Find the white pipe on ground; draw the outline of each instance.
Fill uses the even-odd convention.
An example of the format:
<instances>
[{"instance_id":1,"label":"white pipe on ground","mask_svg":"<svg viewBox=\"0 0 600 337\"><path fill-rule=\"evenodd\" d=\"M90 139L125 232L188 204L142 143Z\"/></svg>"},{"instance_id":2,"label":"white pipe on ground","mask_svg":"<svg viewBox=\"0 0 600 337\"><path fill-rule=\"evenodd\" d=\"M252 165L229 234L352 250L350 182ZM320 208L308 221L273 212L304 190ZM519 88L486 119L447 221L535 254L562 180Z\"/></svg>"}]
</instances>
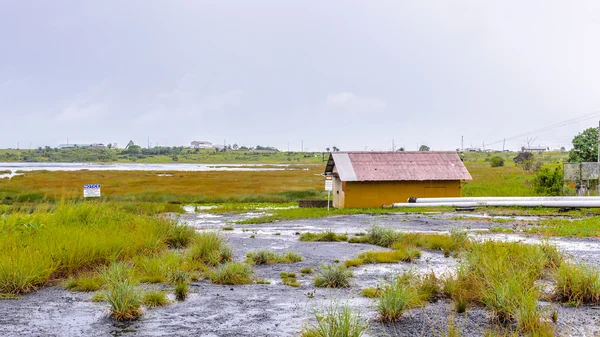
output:
<instances>
[{"instance_id":1,"label":"white pipe on ground","mask_svg":"<svg viewBox=\"0 0 600 337\"><path fill-rule=\"evenodd\" d=\"M583 200L562 200L558 201L550 200L544 200L514 201L508 200L506 201L465 201L447 202L425 203L396 203L392 204L392 207L440 207L444 206L449 207L470 207L493 206L506 206L535 207L569 208L600 208L600 200L591 200L587 201Z\"/></svg>"},{"instance_id":2,"label":"white pipe on ground","mask_svg":"<svg viewBox=\"0 0 600 337\"><path fill-rule=\"evenodd\" d=\"M414 201L417 203L429 203L452 202L477 202L500 201L600 201L600 197L594 196L588 196L584 197L578 196L565 196L561 197L452 197L430 198L418 198Z\"/></svg>"}]
</instances>

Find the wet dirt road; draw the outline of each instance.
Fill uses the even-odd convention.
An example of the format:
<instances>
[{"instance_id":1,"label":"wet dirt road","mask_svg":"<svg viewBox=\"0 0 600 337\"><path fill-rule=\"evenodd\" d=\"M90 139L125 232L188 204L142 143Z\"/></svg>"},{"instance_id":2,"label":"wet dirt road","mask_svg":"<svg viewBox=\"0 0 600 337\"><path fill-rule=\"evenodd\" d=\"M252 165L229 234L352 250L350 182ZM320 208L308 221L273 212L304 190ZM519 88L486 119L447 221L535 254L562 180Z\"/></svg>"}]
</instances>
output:
<instances>
[{"instance_id":1,"label":"wet dirt road","mask_svg":"<svg viewBox=\"0 0 600 337\"><path fill-rule=\"evenodd\" d=\"M301 263L254 266L258 278L268 280L272 283L241 286L221 286L202 281L192 283L192 293L185 302L175 302L167 307L147 310L140 320L128 323L117 323L106 317L108 311L106 303L94 303L89 300L90 294L69 292L57 287L46 288L17 300L0 300L0 336L297 336L306 322L313 322L314 311L334 303L347 304L371 321L369 336L440 336L450 316L454 316L457 327L466 336L481 336L488 328L491 315L483 309L471 308L464 314L452 314L452 304L442 301L409 311L397 324L383 325L372 320L375 315L372 301L359 295L361 288L378 284L384 279L408 270L419 273L433 271L438 275L452 271L458 263L454 258L445 258L439 251L423 251L423 256L414 263L368 265L355 268L351 289L315 289L311 276L300 276L299 270L308 266L317 270L321 264L335 264L335 260L344 261L363 251L383 248L364 244L299 242L297 232L332 230L350 235L365 231L373 225L389 226L402 231L429 232L446 232L455 228L469 230L476 239L522 240L528 242L538 242L541 238L511 234L490 234L488 228L502 226L512 228L513 224L474 220L449 220L450 215L405 215L397 214L376 216L360 215L313 219L256 225L233 225L234 231L221 231L227 237L237 260L243 260L248 252L264 248L282 253L291 249L303 256ZM599 311L594 308L572 308L543 303L559 311L559 334L573 336L594 336L600 333ZM600 241L593 239L555 239L551 241L575 259L596 265L600 265ZM255 215L220 215L193 213L183 215L181 220L201 230L220 229L231 221ZM283 271L296 273L302 286L295 288L281 284L279 273Z\"/></svg>"}]
</instances>

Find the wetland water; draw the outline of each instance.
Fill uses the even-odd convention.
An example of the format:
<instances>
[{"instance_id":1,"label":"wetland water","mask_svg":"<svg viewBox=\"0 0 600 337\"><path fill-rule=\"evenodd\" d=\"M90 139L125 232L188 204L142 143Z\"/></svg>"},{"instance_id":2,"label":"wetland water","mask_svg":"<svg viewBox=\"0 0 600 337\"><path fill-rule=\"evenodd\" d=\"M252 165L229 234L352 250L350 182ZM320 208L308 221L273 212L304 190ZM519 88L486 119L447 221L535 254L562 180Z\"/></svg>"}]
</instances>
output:
<instances>
[{"instance_id":1,"label":"wetland water","mask_svg":"<svg viewBox=\"0 0 600 337\"><path fill-rule=\"evenodd\" d=\"M5 171L10 171L10 173L0 174L0 178L10 178L22 172L37 171L79 171L83 170L98 171L157 171L161 172L176 171L268 171L299 170L298 166L294 166L287 164L203 164L199 163L189 164L183 164L175 163L171 164L161 163L157 164L149 163L24 163L20 162L14 163L0 162L0 172Z\"/></svg>"},{"instance_id":2,"label":"wetland water","mask_svg":"<svg viewBox=\"0 0 600 337\"><path fill-rule=\"evenodd\" d=\"M475 239L519 240L538 243L542 238L517 234L495 234L488 231L490 227L505 226L509 229L513 224L474 220L449 220L454 214L433 214L429 215L399 214L375 216L365 215L338 216L320 219L310 219L255 225L230 224L233 221L261 215L261 213L221 214L194 213L193 208L187 208L190 213L181 215L180 221L201 230L218 230L225 235L237 261L243 261L249 252L264 248L281 253L292 250L303 256L304 260L298 263L253 266L258 278L268 280L272 283L240 286L214 285L205 280L194 282L191 287L192 295L184 302L175 302L163 308L147 309L140 320L128 323L117 323L107 318L108 308L107 303L94 303L89 300L90 294L69 292L58 286L46 288L17 300L0 300L0 336L231 336L297 336L305 322L314 322L314 311L334 303L347 304L370 320L371 328L367 336L441 336L440 329L444 329L450 316L454 315L456 324L463 336L482 336L488 328L492 317L489 311L475 307L469 308L465 314L453 314L452 302L442 300L408 311L398 323L383 325L374 320L375 314L373 301L360 295L361 288L377 285L383 280L408 270L418 273L433 271L440 275L454 270L459 262L451 257L446 258L440 251L424 250L421 258L412 263L365 265L355 268L351 287L346 289L323 289L314 287L311 276L301 276L298 270L308 267L318 270L320 264L335 264L335 260L344 261L363 251L384 249L377 246L339 242L299 242L297 232L330 230L351 235L365 231L373 225L384 226L407 232L446 233L455 228L469 231ZM557 334L572 336L597 336L600 331L597 309L589 306L574 308L546 302L540 304L558 312ZM556 238L550 241L575 259L598 267L600 263L600 241L595 239L576 239ZM281 284L280 272L297 272L300 287L294 288ZM234 231L220 231L225 226L234 226Z\"/></svg>"}]
</instances>

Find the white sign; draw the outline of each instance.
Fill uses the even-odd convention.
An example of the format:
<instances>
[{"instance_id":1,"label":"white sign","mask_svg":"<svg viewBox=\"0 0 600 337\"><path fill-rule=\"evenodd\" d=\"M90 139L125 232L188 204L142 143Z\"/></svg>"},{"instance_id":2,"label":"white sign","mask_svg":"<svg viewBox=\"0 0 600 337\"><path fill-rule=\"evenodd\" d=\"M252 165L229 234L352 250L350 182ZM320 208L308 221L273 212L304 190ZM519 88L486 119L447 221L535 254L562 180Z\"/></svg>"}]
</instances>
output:
<instances>
[{"instance_id":1,"label":"white sign","mask_svg":"<svg viewBox=\"0 0 600 337\"><path fill-rule=\"evenodd\" d=\"M85 185L84 186L84 196L85 198L92 197L100 197L101 195L101 189L100 184L87 184Z\"/></svg>"},{"instance_id":2,"label":"white sign","mask_svg":"<svg viewBox=\"0 0 600 337\"><path fill-rule=\"evenodd\" d=\"M331 180L326 180L325 183L325 190L328 191L332 191L333 189L333 181Z\"/></svg>"}]
</instances>

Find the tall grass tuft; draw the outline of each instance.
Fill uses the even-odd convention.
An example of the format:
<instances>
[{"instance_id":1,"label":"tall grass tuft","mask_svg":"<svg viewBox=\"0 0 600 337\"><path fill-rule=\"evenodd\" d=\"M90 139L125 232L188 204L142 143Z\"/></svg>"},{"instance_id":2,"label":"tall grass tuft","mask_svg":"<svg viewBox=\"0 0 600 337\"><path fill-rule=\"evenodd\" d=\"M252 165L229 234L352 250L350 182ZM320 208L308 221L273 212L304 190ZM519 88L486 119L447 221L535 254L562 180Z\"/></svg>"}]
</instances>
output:
<instances>
[{"instance_id":1,"label":"tall grass tuft","mask_svg":"<svg viewBox=\"0 0 600 337\"><path fill-rule=\"evenodd\" d=\"M219 264L231 261L232 257L232 253L230 248L226 244L223 236L216 232L204 232L199 234L198 234L194 242L191 247L189 256L194 260L208 265L215 266L219 265Z\"/></svg>"},{"instance_id":2,"label":"tall grass tuft","mask_svg":"<svg viewBox=\"0 0 600 337\"><path fill-rule=\"evenodd\" d=\"M166 293L162 291L149 291L144 294L143 298L143 302L148 308L159 307L167 305L169 302L168 298Z\"/></svg>"},{"instance_id":3,"label":"tall grass tuft","mask_svg":"<svg viewBox=\"0 0 600 337\"><path fill-rule=\"evenodd\" d=\"M349 280L353 275L351 271L344 266L340 265L336 266L328 265L323 265L319 273L314 279L315 286L319 287L334 288L346 288L350 286Z\"/></svg>"},{"instance_id":4,"label":"tall grass tuft","mask_svg":"<svg viewBox=\"0 0 600 337\"><path fill-rule=\"evenodd\" d=\"M212 282L216 284L238 285L245 284L249 284L253 282L253 278L254 272L251 267L243 263L236 262L236 263L230 262L224 264L213 270L208 273L208 275Z\"/></svg>"},{"instance_id":5,"label":"tall grass tuft","mask_svg":"<svg viewBox=\"0 0 600 337\"><path fill-rule=\"evenodd\" d=\"M95 276L86 276L82 275L77 277L70 278L65 281L64 285L66 289L73 291L87 292L91 292L99 290L103 286L103 281L101 277Z\"/></svg>"},{"instance_id":6,"label":"tall grass tuft","mask_svg":"<svg viewBox=\"0 0 600 337\"><path fill-rule=\"evenodd\" d=\"M376 307L380 320L385 321L395 321L399 319L405 311L421 304L422 303L422 299L417 289L404 278L399 276L395 281L388 285L383 286L381 291L376 298Z\"/></svg>"},{"instance_id":7,"label":"tall grass tuft","mask_svg":"<svg viewBox=\"0 0 600 337\"><path fill-rule=\"evenodd\" d=\"M131 276L131 271L129 267L123 264L116 263L103 270L102 276L106 285L105 299L110 305L110 316L118 321L133 320L139 318L142 314L140 307L142 303L142 296L139 290L137 290Z\"/></svg>"},{"instance_id":8,"label":"tall grass tuft","mask_svg":"<svg viewBox=\"0 0 600 337\"><path fill-rule=\"evenodd\" d=\"M308 325L303 328L301 334L302 337L359 337L364 335L368 328L368 323L363 320L358 313L354 313L347 305L340 308L336 305L333 305L319 312L315 312L317 323Z\"/></svg>"},{"instance_id":9,"label":"tall grass tuft","mask_svg":"<svg viewBox=\"0 0 600 337\"><path fill-rule=\"evenodd\" d=\"M600 303L600 273L592 268L582 264L573 264L564 262L555 270L554 275L556 281L556 285L554 293L555 298L563 302L578 306L585 303L597 304Z\"/></svg>"},{"instance_id":10,"label":"tall grass tuft","mask_svg":"<svg viewBox=\"0 0 600 337\"><path fill-rule=\"evenodd\" d=\"M334 231L328 230L320 233L316 233L306 232L301 234L299 238L300 241L307 241L328 242L334 242L347 241L348 239L347 234L336 234Z\"/></svg>"}]
</instances>

